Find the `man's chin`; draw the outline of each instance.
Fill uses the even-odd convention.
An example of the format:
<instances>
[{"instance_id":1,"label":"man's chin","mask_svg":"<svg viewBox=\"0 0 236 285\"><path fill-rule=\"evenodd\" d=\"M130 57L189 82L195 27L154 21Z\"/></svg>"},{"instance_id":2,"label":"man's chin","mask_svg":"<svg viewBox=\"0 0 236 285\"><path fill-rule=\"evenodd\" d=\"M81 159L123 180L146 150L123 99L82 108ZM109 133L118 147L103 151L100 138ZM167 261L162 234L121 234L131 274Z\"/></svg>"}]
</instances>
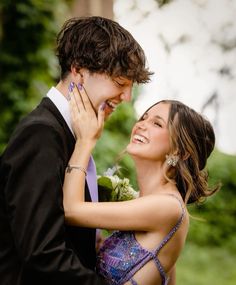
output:
<instances>
[{"instance_id":1,"label":"man's chin","mask_svg":"<svg viewBox=\"0 0 236 285\"><path fill-rule=\"evenodd\" d=\"M114 112L110 109L105 109L105 120L109 118L109 116Z\"/></svg>"}]
</instances>

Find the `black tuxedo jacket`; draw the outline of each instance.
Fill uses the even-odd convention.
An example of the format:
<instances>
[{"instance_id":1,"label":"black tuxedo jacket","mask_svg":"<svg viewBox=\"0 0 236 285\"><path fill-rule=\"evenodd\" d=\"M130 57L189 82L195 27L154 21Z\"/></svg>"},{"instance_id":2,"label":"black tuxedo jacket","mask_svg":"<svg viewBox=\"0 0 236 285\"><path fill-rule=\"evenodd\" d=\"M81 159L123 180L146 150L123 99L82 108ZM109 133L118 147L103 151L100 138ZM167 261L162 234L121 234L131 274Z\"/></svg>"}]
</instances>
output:
<instances>
[{"instance_id":1,"label":"black tuxedo jacket","mask_svg":"<svg viewBox=\"0 0 236 285\"><path fill-rule=\"evenodd\" d=\"M62 116L49 98L44 98L36 109L20 122L12 136L6 149L1 157L0 164L0 285L7 285L61 285L91 285L107 284L95 274L93 270L95 265L95 230L91 229L64 226L63 195L62 191L65 168L74 148L75 140ZM91 201L88 189L86 184L86 200Z\"/></svg>"}]
</instances>

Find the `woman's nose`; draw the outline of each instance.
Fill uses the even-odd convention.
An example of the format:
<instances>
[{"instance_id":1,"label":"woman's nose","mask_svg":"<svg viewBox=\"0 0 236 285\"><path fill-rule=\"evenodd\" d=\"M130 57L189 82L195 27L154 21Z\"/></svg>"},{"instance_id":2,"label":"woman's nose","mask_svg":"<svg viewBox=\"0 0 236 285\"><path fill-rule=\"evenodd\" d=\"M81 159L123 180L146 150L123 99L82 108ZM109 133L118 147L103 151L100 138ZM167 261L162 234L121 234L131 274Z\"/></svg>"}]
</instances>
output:
<instances>
[{"instance_id":1,"label":"woman's nose","mask_svg":"<svg viewBox=\"0 0 236 285\"><path fill-rule=\"evenodd\" d=\"M137 128L144 129L146 129L146 121L144 120L140 121L137 123Z\"/></svg>"}]
</instances>

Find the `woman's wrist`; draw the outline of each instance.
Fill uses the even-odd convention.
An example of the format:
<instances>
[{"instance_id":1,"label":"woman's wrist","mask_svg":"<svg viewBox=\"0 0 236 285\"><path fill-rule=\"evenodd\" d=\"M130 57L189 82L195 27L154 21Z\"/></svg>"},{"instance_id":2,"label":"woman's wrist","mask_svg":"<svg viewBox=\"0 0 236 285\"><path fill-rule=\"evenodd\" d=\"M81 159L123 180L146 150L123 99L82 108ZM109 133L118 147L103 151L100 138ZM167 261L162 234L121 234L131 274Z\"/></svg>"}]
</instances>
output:
<instances>
[{"instance_id":1,"label":"woman's wrist","mask_svg":"<svg viewBox=\"0 0 236 285\"><path fill-rule=\"evenodd\" d=\"M86 169L93 149L96 143L96 142L94 143L90 140L83 141L81 140L77 140L75 145L73 153L69 161L69 164L74 165L80 165L80 166L85 168Z\"/></svg>"},{"instance_id":2,"label":"woman's wrist","mask_svg":"<svg viewBox=\"0 0 236 285\"><path fill-rule=\"evenodd\" d=\"M77 139L76 143L76 147L84 149L93 149L95 147L97 140L95 139Z\"/></svg>"},{"instance_id":3,"label":"woman's wrist","mask_svg":"<svg viewBox=\"0 0 236 285\"><path fill-rule=\"evenodd\" d=\"M69 163L68 164L66 168L66 173L72 173L70 172L74 169L80 171L82 171L85 175L86 177L87 175L87 170L82 166L75 164L77 165L73 165Z\"/></svg>"}]
</instances>

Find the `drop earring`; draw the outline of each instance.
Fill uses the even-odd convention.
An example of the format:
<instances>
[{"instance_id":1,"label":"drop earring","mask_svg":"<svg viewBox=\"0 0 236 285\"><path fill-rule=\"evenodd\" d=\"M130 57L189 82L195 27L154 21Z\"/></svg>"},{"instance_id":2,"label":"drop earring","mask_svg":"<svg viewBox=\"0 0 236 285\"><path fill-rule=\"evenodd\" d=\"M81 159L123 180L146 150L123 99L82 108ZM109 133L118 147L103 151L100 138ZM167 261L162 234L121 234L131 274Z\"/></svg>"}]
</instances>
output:
<instances>
[{"instance_id":1,"label":"drop earring","mask_svg":"<svg viewBox=\"0 0 236 285\"><path fill-rule=\"evenodd\" d=\"M174 167L176 166L179 159L179 156L177 155L169 154L171 155L166 155L166 162L168 166L172 166Z\"/></svg>"}]
</instances>

